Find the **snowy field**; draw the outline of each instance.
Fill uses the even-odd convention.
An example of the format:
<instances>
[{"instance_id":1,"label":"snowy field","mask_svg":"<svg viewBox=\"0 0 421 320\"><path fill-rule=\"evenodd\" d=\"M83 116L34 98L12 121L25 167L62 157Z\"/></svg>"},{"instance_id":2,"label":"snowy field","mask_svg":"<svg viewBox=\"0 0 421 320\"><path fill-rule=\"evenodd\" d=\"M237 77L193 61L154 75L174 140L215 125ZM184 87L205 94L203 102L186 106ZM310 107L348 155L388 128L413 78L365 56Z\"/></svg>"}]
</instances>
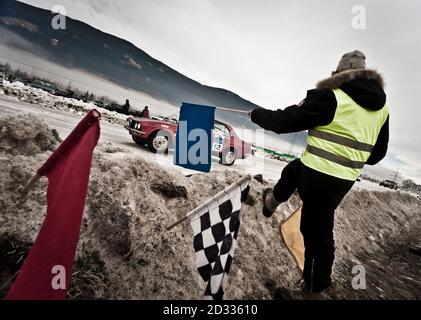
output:
<instances>
[{"instance_id":1,"label":"snowy field","mask_svg":"<svg viewBox=\"0 0 421 320\"><path fill-rule=\"evenodd\" d=\"M66 137L81 119L84 112L76 112L71 108L66 111L59 107L47 107L55 104L51 103L51 95L45 94L48 98L36 104L20 101L16 98L2 94L0 96L0 117L4 116L27 113L31 113L42 119L52 128L56 129L62 137ZM131 138L128 132L123 126L126 116L117 114L116 119L122 120L122 124L110 123L106 121L102 121L100 142L107 142L119 147L123 148L134 157L142 156L147 161L154 162L167 169L182 171L185 175L195 172L173 165L173 153L171 152L167 155L157 155L150 152L147 148L136 145ZM269 159L265 159L257 157L250 157L244 160L240 159L232 166L228 167L219 164L219 158L213 157L212 170L220 171L227 170L235 170L241 173L246 173L253 174L263 173L265 179L275 180L279 179L280 171L287 163ZM56 97L61 100L74 100L87 111L95 107L93 104L85 103L72 99ZM111 116L115 113L100 108L96 108L102 113L102 117L106 114ZM31 88L32 90L41 91L41 90Z\"/></svg>"},{"instance_id":2,"label":"snowy field","mask_svg":"<svg viewBox=\"0 0 421 320\"><path fill-rule=\"evenodd\" d=\"M113 82L77 69L70 69L54 63L46 59L40 58L27 52L0 44L0 52L2 53L1 62L10 64L13 69L19 69L30 74L41 78L45 78L58 83L65 87L69 85L82 91L94 91L97 96L105 96L115 100L121 104L128 98L131 104L135 109L140 110L146 105L153 106L158 109L164 115L170 115L177 112L177 108L166 102L153 98L145 93L121 87Z\"/></svg>"},{"instance_id":3,"label":"snowy field","mask_svg":"<svg viewBox=\"0 0 421 320\"><path fill-rule=\"evenodd\" d=\"M133 157L141 157L147 161L155 163L168 170L175 170L187 175L196 172L173 165L173 154L170 150L169 155L157 155L152 153L145 147L136 145L127 131L123 126L125 122L126 116L121 114L97 107L91 103L87 103L74 99L54 96L40 89L33 88L18 82L11 83L4 80L3 88L13 95L6 95L0 92L0 117L25 113L31 113L42 119L52 128L56 129L62 137L66 137L81 119L86 112L94 108L101 112L103 120L101 124L101 134L100 143L110 143L114 146L122 148ZM233 166L222 166L217 157L213 157L212 171L236 171L242 174L263 174L264 179L277 182L283 169L288 163L259 156L250 156L245 159L238 159ZM375 183L364 180L355 184L354 188L359 189L383 191L388 190ZM120 156L116 153L115 157Z\"/></svg>"}]
</instances>

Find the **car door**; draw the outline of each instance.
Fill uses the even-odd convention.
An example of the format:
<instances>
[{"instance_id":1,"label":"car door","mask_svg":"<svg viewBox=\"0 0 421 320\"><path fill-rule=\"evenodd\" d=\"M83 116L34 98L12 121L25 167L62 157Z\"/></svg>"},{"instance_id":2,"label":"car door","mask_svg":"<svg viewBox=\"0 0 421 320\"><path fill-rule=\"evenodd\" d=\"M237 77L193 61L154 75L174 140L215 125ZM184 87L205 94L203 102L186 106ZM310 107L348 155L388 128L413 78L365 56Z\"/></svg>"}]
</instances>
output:
<instances>
[{"instance_id":1,"label":"car door","mask_svg":"<svg viewBox=\"0 0 421 320\"><path fill-rule=\"evenodd\" d=\"M228 128L222 123L215 121L213 131L213 138L212 151L216 153L221 153L224 147L228 142L228 146L229 144L230 132Z\"/></svg>"}]
</instances>

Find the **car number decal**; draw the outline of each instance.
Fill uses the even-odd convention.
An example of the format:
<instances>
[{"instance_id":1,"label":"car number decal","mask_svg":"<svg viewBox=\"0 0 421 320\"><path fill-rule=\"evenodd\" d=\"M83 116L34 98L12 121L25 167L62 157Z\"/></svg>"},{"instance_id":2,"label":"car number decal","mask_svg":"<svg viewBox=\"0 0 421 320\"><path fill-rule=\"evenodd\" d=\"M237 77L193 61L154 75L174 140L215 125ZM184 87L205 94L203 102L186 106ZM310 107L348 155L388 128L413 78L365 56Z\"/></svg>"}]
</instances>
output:
<instances>
[{"instance_id":1,"label":"car number decal","mask_svg":"<svg viewBox=\"0 0 421 320\"><path fill-rule=\"evenodd\" d=\"M223 137L219 135L215 135L214 138L214 140L212 149L215 151L216 151L220 152L222 149L223 142L224 138Z\"/></svg>"}]
</instances>

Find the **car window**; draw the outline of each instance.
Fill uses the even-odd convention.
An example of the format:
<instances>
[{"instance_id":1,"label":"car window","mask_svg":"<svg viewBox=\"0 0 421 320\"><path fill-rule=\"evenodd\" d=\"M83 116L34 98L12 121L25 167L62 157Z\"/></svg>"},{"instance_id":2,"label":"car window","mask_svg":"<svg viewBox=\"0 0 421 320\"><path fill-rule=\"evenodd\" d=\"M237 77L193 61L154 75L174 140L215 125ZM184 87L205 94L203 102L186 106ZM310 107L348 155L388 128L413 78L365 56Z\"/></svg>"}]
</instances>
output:
<instances>
[{"instance_id":1,"label":"car window","mask_svg":"<svg viewBox=\"0 0 421 320\"><path fill-rule=\"evenodd\" d=\"M225 125L221 123L215 122L214 127L214 134L223 135L221 136L229 137L230 135L229 130Z\"/></svg>"}]
</instances>

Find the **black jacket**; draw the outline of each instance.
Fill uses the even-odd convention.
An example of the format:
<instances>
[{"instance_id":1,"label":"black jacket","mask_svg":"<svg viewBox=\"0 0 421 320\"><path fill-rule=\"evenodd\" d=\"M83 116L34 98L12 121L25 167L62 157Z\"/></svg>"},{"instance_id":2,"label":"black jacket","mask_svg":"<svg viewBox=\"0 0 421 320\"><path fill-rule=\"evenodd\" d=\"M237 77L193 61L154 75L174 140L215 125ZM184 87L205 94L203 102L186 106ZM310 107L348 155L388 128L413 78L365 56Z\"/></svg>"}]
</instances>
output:
<instances>
[{"instance_id":1,"label":"black jacket","mask_svg":"<svg viewBox=\"0 0 421 320\"><path fill-rule=\"evenodd\" d=\"M319 126L325 126L332 122L337 108L337 102L334 94L332 90L338 88L342 90L361 106L371 110L379 110L384 107L386 100L386 95L383 89L383 81L380 75L374 70L349 70L335 75L318 83L317 88L312 90L307 91L307 97L298 105L293 105L288 107L283 110L279 109L275 111L260 108L252 110L251 120L266 130L271 130L278 134L296 132L310 129ZM373 165L377 163L385 157L387 150L389 138L389 116L381 129L377 141L371 154L366 164Z\"/></svg>"}]
</instances>

